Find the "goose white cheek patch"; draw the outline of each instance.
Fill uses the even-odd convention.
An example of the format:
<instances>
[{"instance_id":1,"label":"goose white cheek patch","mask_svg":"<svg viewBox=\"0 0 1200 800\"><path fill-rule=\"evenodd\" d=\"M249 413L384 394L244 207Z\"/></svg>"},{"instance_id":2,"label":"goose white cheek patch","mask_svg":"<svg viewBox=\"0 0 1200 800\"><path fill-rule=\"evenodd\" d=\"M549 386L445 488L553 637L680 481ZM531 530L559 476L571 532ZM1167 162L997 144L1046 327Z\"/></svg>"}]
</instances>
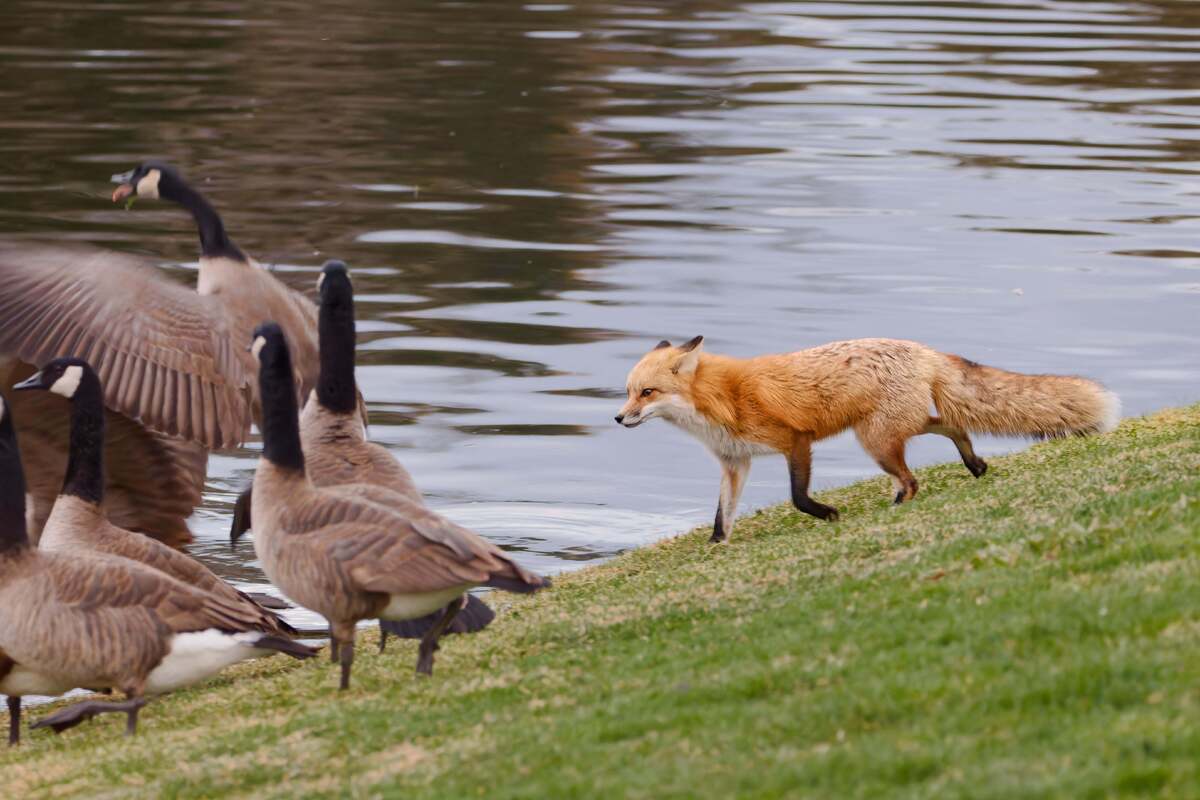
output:
<instances>
[{"instance_id":1,"label":"goose white cheek patch","mask_svg":"<svg viewBox=\"0 0 1200 800\"><path fill-rule=\"evenodd\" d=\"M317 291L320 292L326 277L325 273L321 273L318 277L316 285Z\"/></svg>"},{"instance_id":2,"label":"goose white cheek patch","mask_svg":"<svg viewBox=\"0 0 1200 800\"><path fill-rule=\"evenodd\" d=\"M159 181L161 177L161 172L157 169L151 169L145 176L138 181L136 189L136 193L140 197L155 199L159 198L158 187Z\"/></svg>"},{"instance_id":3,"label":"goose white cheek patch","mask_svg":"<svg viewBox=\"0 0 1200 800\"><path fill-rule=\"evenodd\" d=\"M0 420L3 420L6 411L4 402L3 397L0 397Z\"/></svg>"},{"instance_id":4,"label":"goose white cheek patch","mask_svg":"<svg viewBox=\"0 0 1200 800\"><path fill-rule=\"evenodd\" d=\"M251 346L251 353L256 360L259 360L261 351L266 343L265 337L261 336L257 336Z\"/></svg>"},{"instance_id":5,"label":"goose white cheek patch","mask_svg":"<svg viewBox=\"0 0 1200 800\"><path fill-rule=\"evenodd\" d=\"M81 366L73 365L66 368L62 375L58 378L50 388L51 392L55 393L67 398L73 397L78 388L83 375L83 370Z\"/></svg>"}]
</instances>

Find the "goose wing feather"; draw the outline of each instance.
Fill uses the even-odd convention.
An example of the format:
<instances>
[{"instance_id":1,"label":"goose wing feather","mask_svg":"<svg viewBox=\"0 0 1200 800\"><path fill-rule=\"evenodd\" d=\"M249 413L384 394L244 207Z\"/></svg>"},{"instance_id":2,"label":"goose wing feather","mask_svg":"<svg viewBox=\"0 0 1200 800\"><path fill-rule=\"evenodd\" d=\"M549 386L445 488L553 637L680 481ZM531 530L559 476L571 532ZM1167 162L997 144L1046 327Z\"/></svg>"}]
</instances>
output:
<instances>
[{"instance_id":1,"label":"goose wing feather","mask_svg":"<svg viewBox=\"0 0 1200 800\"><path fill-rule=\"evenodd\" d=\"M542 579L518 566L503 550L467 529L453 523L421 505L380 487L357 484L329 488L313 494L311 500L284 511L284 526L291 534L313 533L327 554L358 587L371 592L399 593L434 591L466 583L484 583L494 576L510 577L532 585L541 585Z\"/></svg>"},{"instance_id":2,"label":"goose wing feather","mask_svg":"<svg viewBox=\"0 0 1200 800\"><path fill-rule=\"evenodd\" d=\"M116 557L38 552L36 563L3 588L0 608L0 646L19 663L61 665L61 672L105 685L104 677L117 680L132 673L146 674L167 652L172 634L216 629L230 632L254 630L253 617L238 606L192 588L154 569Z\"/></svg>"},{"instance_id":3,"label":"goose wing feather","mask_svg":"<svg viewBox=\"0 0 1200 800\"><path fill-rule=\"evenodd\" d=\"M229 317L220 302L167 279L159 270L132 256L81 247L34 245L24 242L0 241L0 320L0 353L11 353L36 366L60 356L72 355L88 359L104 383L106 405L164 434L201 442L211 449L231 448L245 439L251 416L251 386L234 346Z\"/></svg>"},{"instance_id":4,"label":"goose wing feather","mask_svg":"<svg viewBox=\"0 0 1200 800\"><path fill-rule=\"evenodd\" d=\"M147 537L114 527L106 535L98 537L96 545L102 551L144 564L181 581L189 586L219 598L223 601L241 607L248 617L256 618L253 627L258 630L275 633L290 632L290 627L285 625L275 614L263 608L252 599L220 578L202 563L186 554Z\"/></svg>"}]
</instances>

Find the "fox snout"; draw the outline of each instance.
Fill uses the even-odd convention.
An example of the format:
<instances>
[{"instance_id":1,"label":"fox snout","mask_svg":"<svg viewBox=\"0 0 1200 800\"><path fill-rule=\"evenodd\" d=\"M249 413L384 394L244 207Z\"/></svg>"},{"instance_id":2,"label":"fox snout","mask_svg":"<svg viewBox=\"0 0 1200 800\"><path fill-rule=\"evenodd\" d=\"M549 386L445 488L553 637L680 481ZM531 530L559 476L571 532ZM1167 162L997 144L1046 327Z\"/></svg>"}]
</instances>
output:
<instances>
[{"instance_id":1,"label":"fox snout","mask_svg":"<svg viewBox=\"0 0 1200 800\"><path fill-rule=\"evenodd\" d=\"M613 418L617 423L627 427L636 427L640 422L640 412L626 412L623 410Z\"/></svg>"},{"instance_id":2,"label":"fox snout","mask_svg":"<svg viewBox=\"0 0 1200 800\"><path fill-rule=\"evenodd\" d=\"M645 421L642 408L631 408L627 405L621 408L614 418L615 421L625 427L630 428L635 427Z\"/></svg>"}]
</instances>

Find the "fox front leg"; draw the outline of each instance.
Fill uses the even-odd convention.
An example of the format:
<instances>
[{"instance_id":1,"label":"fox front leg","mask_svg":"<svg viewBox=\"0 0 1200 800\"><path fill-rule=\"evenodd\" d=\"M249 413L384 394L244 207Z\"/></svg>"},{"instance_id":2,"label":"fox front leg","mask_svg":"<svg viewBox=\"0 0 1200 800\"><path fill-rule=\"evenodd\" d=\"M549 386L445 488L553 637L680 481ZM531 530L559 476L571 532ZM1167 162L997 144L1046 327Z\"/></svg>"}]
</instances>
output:
<instances>
[{"instance_id":1,"label":"fox front leg","mask_svg":"<svg viewBox=\"0 0 1200 800\"><path fill-rule=\"evenodd\" d=\"M811 498L808 493L811 470L811 452L812 438L811 434L796 434L788 458L791 486L792 502L796 508L815 517L832 522L838 521L838 513L836 509L818 502Z\"/></svg>"},{"instance_id":2,"label":"fox front leg","mask_svg":"<svg viewBox=\"0 0 1200 800\"><path fill-rule=\"evenodd\" d=\"M717 509L710 542L716 543L725 541L732 532L736 510L750 467L750 458L728 459L721 459L722 477L719 503Z\"/></svg>"}]
</instances>

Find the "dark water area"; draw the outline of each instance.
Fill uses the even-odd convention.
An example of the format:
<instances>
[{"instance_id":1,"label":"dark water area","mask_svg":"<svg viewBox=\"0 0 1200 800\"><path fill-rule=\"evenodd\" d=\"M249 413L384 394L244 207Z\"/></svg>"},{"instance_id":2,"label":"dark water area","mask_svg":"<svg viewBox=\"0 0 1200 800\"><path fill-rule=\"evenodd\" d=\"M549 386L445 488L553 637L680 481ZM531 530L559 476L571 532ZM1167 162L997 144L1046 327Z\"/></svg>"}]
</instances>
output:
<instances>
[{"instance_id":1,"label":"dark water area","mask_svg":"<svg viewBox=\"0 0 1200 800\"><path fill-rule=\"evenodd\" d=\"M190 219L170 206L141 202L129 213L109 203L108 176L151 156L171 160L215 201L237 243L293 285L309 289L324 258L349 262L359 295L360 379L372 412L373 436L395 450L437 507L552 572L598 559L711 519L720 472L699 444L661 422L629 432L612 423L629 366L658 339L704 335L710 351L746 355L868 336L911 338L1010 370L1083 373L1108 383L1133 415L1200 398L1200 3L1016 0L937 2L343 2L76 2L5 0L0 12L0 234L86 241L148 256L190 280L198 249ZM249 545L231 554L225 540L232 498L254 469L255 445L213 458L195 551L241 581L261 581ZM877 471L848 436L816 447L815 485L834 486ZM761 459L751 474L744 509L787 499L783 459ZM914 464L952 459L952 446L941 439L912 446ZM1018 441L984 441L983 454L1024 446Z\"/></svg>"}]
</instances>

